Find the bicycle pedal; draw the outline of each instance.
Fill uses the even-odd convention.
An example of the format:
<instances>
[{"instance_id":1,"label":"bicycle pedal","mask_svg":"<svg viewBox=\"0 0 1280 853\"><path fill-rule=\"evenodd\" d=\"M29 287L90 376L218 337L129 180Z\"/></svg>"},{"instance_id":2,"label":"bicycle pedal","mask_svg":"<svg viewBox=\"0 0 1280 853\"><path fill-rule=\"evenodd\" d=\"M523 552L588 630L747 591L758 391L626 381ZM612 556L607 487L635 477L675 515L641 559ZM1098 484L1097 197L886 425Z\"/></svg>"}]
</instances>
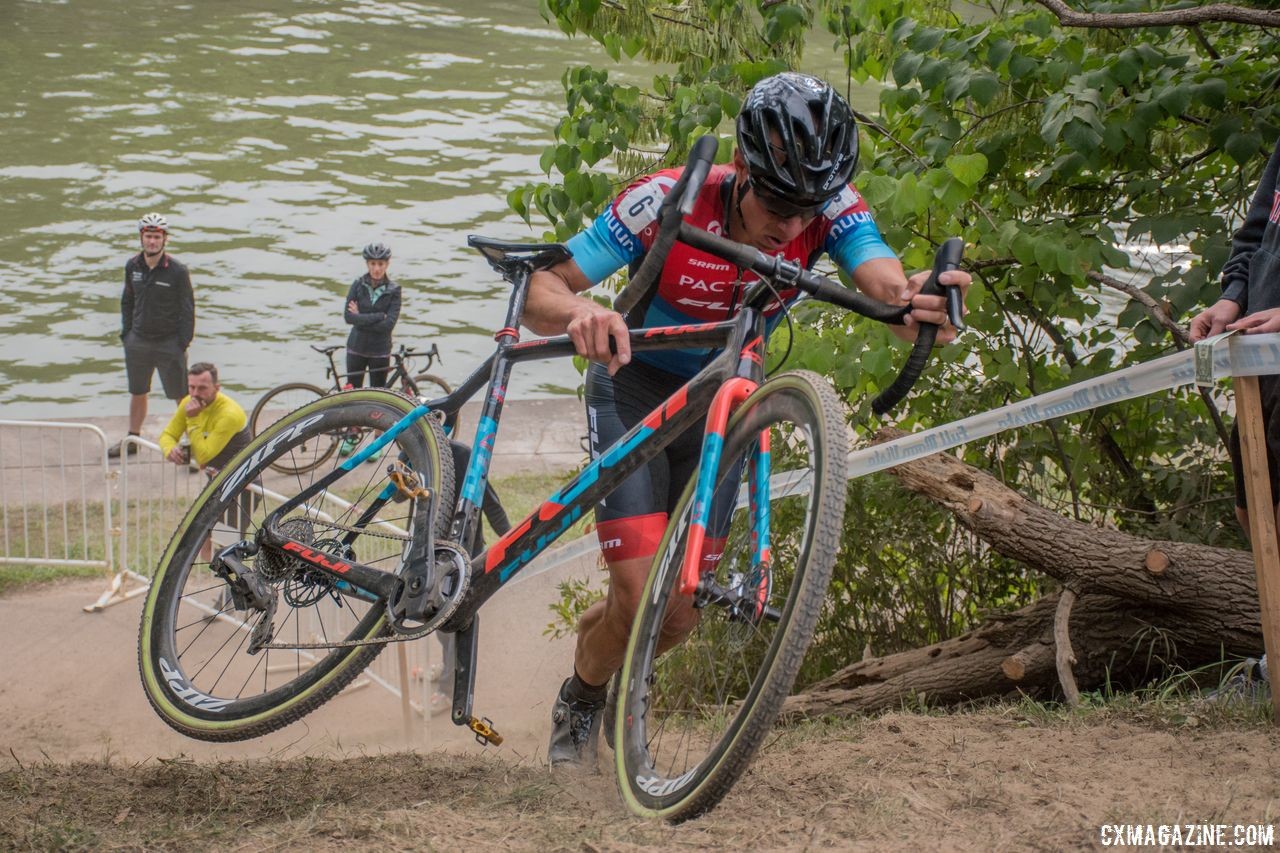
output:
<instances>
[{"instance_id":1,"label":"bicycle pedal","mask_svg":"<svg viewBox=\"0 0 1280 853\"><path fill-rule=\"evenodd\" d=\"M504 738L493 728L492 721L487 718L470 717L467 722L467 726L475 734L477 742L483 745L490 744L497 746L502 745Z\"/></svg>"}]
</instances>

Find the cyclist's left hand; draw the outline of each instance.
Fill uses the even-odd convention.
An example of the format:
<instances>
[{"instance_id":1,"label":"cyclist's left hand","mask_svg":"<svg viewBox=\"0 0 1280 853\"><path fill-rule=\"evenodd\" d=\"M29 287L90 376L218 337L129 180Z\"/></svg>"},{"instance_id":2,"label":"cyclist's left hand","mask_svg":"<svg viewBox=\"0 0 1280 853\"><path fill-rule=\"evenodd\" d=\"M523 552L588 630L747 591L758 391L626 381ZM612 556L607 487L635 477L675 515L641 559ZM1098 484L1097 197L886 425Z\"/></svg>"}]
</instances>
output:
<instances>
[{"instance_id":1,"label":"cyclist's left hand","mask_svg":"<svg viewBox=\"0 0 1280 853\"><path fill-rule=\"evenodd\" d=\"M904 304L909 303L913 309L904 319L904 326L910 330L918 329L919 323L933 323L939 325L936 345L948 343L955 339L958 330L948 321L945 296L933 296L920 294L921 290L931 274L928 269L912 275L908 280L902 298ZM950 270L940 274L939 283L945 286L960 286L963 301L971 284L971 276L963 270ZM967 307L963 313L968 313Z\"/></svg>"}]
</instances>

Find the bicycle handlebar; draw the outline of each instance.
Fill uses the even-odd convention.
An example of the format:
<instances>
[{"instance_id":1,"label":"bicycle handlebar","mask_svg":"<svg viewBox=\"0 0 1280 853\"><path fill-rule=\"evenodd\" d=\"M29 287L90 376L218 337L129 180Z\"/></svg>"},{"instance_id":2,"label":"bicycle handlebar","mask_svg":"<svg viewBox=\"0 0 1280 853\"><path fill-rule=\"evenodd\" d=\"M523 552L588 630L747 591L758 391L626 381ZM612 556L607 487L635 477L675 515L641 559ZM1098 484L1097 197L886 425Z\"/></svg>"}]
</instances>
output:
<instances>
[{"instance_id":1,"label":"bicycle handlebar","mask_svg":"<svg viewBox=\"0 0 1280 853\"><path fill-rule=\"evenodd\" d=\"M796 264L690 225L683 221L692 211L696 198L710 170L718 145L716 137L708 135L700 138L693 144L686 168L659 207L658 234L636 273L614 302L614 310L624 315L643 299L656 282L672 246L677 240L727 260L766 279L797 288L815 298L887 324L902 325L911 306L892 306L813 273ZM912 350L893 382L871 402L876 415L884 415L902 400L923 372L938 331L937 324L921 323ZM921 292L930 295L946 294L948 318L958 329L962 328L962 294L958 287L943 287L937 281L939 274L959 267L964 241L950 237L938 250L932 272Z\"/></svg>"}]
</instances>

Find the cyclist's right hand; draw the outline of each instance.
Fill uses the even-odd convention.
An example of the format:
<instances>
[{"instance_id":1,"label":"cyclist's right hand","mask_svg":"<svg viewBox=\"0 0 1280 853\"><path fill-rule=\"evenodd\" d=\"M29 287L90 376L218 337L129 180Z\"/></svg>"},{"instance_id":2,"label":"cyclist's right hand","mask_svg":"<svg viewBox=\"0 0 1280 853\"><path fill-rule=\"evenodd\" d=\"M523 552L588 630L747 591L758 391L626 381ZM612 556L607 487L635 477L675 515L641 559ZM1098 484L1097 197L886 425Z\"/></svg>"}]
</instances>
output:
<instances>
[{"instance_id":1,"label":"cyclist's right hand","mask_svg":"<svg viewBox=\"0 0 1280 853\"><path fill-rule=\"evenodd\" d=\"M585 297L579 297L577 301L582 304L574 306L565 330L574 344L578 354L586 358L606 365L610 376L614 375L619 368L630 362L629 330L620 314Z\"/></svg>"},{"instance_id":2,"label":"cyclist's right hand","mask_svg":"<svg viewBox=\"0 0 1280 853\"><path fill-rule=\"evenodd\" d=\"M1220 333L1237 320L1242 312L1240 305L1233 300L1225 299L1220 300L1194 317L1190 325L1190 340L1195 342Z\"/></svg>"}]
</instances>

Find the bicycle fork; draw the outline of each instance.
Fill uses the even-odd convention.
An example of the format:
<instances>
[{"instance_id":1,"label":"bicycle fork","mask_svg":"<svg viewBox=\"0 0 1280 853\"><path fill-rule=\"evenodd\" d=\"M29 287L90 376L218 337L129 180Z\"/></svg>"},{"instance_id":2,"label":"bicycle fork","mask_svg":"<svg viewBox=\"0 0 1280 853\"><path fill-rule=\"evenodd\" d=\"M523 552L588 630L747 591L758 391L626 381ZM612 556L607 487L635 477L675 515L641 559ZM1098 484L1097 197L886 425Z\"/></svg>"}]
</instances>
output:
<instances>
[{"instance_id":1,"label":"bicycle fork","mask_svg":"<svg viewBox=\"0 0 1280 853\"><path fill-rule=\"evenodd\" d=\"M750 574L761 578L756 590L745 592L740 589L724 589L715 582L713 574L702 578L707 526L716 491L716 474L723 455L725 434L729 415L759 386L754 380L734 376L719 389L709 409L680 579L679 592L702 603L719 603L738 609L740 600L747 594L754 596L757 613L765 606L770 555L769 526L769 481L770 463L769 432L762 431L750 455L749 497L751 514L753 570Z\"/></svg>"}]
</instances>

